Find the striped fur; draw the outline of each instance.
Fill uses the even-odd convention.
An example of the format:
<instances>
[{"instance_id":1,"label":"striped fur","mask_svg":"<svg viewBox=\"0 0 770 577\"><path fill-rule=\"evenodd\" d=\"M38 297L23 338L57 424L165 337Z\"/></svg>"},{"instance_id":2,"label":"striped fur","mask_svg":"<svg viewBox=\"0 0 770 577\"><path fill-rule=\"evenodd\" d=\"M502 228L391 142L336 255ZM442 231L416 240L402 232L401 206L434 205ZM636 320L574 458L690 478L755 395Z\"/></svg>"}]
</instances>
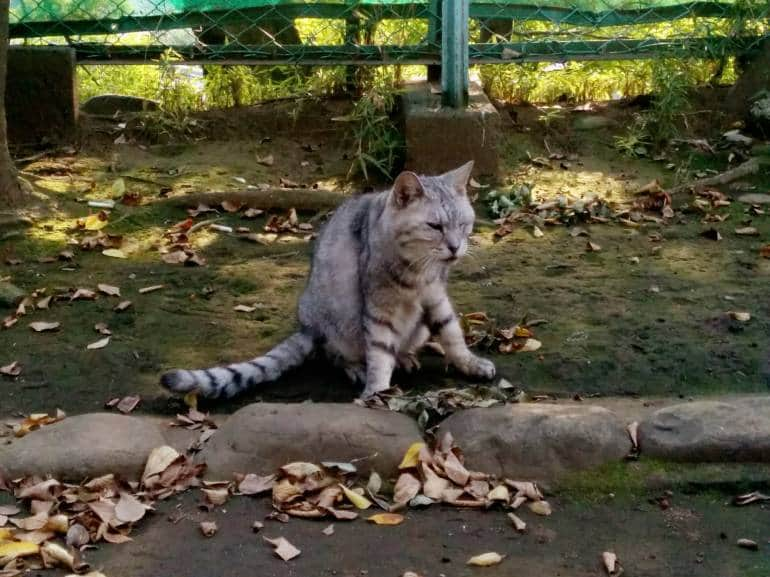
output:
<instances>
[{"instance_id":1,"label":"striped fur","mask_svg":"<svg viewBox=\"0 0 770 577\"><path fill-rule=\"evenodd\" d=\"M446 352L447 361L468 375L490 379L496 370L491 362L473 355L466 346L462 331L447 294L446 285L450 266L465 254L475 215L465 192L473 163L469 163L441 176L418 176L408 171L399 175L390 191L353 197L338 208L317 238L308 284L299 302L298 315L302 331L293 335L265 355L247 362L203 370L177 370L164 374L160 382L168 389L182 393L195 390L207 397L231 396L262 382L275 380L286 371L299 365L317 346L343 366L350 377L366 385L362 396L367 397L389 388L392 371L398 366L410 370L419 366L416 355L431 335L436 336Z\"/></svg>"}]
</instances>

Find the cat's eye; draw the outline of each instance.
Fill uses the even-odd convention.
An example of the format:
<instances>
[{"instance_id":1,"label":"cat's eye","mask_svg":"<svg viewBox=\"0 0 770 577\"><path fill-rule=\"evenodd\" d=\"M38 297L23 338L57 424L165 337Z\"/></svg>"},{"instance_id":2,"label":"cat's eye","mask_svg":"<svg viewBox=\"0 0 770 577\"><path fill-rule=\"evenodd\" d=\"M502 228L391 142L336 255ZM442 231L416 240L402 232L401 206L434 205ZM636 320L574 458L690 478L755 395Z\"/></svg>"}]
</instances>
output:
<instances>
[{"instance_id":1,"label":"cat's eye","mask_svg":"<svg viewBox=\"0 0 770 577\"><path fill-rule=\"evenodd\" d=\"M427 225L431 228L438 231L443 231L443 227L442 224L438 223L434 223L428 222Z\"/></svg>"}]
</instances>

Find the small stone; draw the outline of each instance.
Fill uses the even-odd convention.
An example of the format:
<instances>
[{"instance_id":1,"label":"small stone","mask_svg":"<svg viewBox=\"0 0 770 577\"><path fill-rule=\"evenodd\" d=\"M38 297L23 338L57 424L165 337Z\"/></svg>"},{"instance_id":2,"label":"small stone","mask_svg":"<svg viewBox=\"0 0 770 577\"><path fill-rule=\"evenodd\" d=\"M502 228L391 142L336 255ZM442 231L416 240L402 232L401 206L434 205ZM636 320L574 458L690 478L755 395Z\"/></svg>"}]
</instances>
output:
<instances>
[{"instance_id":1,"label":"small stone","mask_svg":"<svg viewBox=\"0 0 770 577\"><path fill-rule=\"evenodd\" d=\"M34 474L41 476L51 475L61 481L79 482L85 479L113 473L127 480L138 480L142 472L147 458L152 449L167 444L158 425L145 419L127 416L101 413L93 413L64 418L61 422L44 427L29 434L0 449L0 476L11 479Z\"/></svg>"},{"instance_id":2,"label":"small stone","mask_svg":"<svg viewBox=\"0 0 770 577\"><path fill-rule=\"evenodd\" d=\"M543 480L557 477L564 472L597 466L603 463L622 460L630 451L631 443L623 424L614 413L600 406L545 404L519 404L480 409L470 409L455 413L442 423L442 430L451 432L458 446L462 447L468 468L500 476Z\"/></svg>"}]
</instances>

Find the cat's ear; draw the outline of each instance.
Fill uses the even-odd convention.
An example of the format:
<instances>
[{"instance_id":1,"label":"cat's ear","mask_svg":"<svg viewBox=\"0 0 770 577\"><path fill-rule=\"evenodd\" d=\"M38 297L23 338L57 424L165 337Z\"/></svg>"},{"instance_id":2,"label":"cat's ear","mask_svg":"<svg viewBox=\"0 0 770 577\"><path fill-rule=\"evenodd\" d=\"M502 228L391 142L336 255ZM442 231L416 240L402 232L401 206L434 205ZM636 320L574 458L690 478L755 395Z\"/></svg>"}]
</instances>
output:
<instances>
[{"instance_id":1,"label":"cat's ear","mask_svg":"<svg viewBox=\"0 0 770 577\"><path fill-rule=\"evenodd\" d=\"M415 199L424 195L424 190L419 178L414 172L404 171L395 180L391 194L391 198L396 206L401 207L405 207Z\"/></svg>"},{"instance_id":2,"label":"cat's ear","mask_svg":"<svg viewBox=\"0 0 770 577\"><path fill-rule=\"evenodd\" d=\"M460 194L466 194L467 187L474 165L474 161L472 160L458 168L443 174L442 178L447 182Z\"/></svg>"}]
</instances>

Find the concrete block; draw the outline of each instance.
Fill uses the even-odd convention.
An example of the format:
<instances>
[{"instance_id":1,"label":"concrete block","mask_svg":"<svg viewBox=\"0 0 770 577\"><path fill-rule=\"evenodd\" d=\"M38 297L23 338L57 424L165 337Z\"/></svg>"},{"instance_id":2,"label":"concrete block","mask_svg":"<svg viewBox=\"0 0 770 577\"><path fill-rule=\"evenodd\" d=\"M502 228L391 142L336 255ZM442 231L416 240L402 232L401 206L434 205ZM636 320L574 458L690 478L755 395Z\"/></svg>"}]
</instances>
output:
<instances>
[{"instance_id":1,"label":"concrete block","mask_svg":"<svg viewBox=\"0 0 770 577\"><path fill-rule=\"evenodd\" d=\"M465 109L454 109L441 106L441 95L433 83L421 82L408 85L402 99L403 121L406 144L406 169L423 174L437 174L457 167L471 160L475 160L474 175L496 175L498 168L498 144L501 128L501 117L478 84L472 83L469 96L469 106Z\"/></svg>"}]
</instances>

